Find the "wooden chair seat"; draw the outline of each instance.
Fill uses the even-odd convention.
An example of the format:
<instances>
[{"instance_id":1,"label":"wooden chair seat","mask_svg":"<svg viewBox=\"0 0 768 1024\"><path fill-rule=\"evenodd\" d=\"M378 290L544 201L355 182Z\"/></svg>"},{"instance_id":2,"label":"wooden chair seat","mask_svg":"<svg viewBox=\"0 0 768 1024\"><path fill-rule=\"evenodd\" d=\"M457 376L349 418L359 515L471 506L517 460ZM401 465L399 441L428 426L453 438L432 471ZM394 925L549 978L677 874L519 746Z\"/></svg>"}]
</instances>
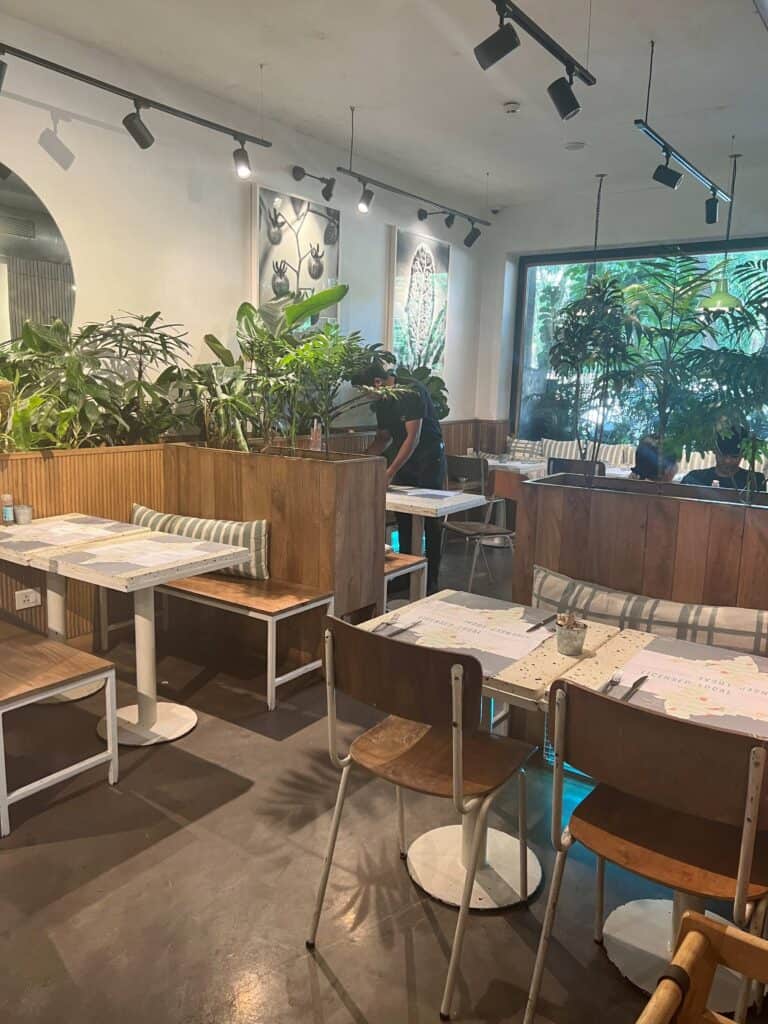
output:
<instances>
[{"instance_id":1,"label":"wooden chair seat","mask_svg":"<svg viewBox=\"0 0 768 1024\"><path fill-rule=\"evenodd\" d=\"M570 825L571 835L599 856L625 869L670 888L710 898L734 900L741 834L740 829L667 809L599 784L573 813ZM768 893L768 833L759 833L748 894L749 900L757 900Z\"/></svg>"},{"instance_id":2,"label":"wooden chair seat","mask_svg":"<svg viewBox=\"0 0 768 1024\"><path fill-rule=\"evenodd\" d=\"M465 521L455 521L451 520L444 523L444 529L452 533L468 537L488 537L503 536L508 537L514 535L514 530L492 523Z\"/></svg>"},{"instance_id":3,"label":"wooden chair seat","mask_svg":"<svg viewBox=\"0 0 768 1024\"><path fill-rule=\"evenodd\" d=\"M450 729L432 726L395 716L390 716L355 740L349 750L352 761L373 774L399 786L422 793L445 798L452 798L452 742ZM478 732L464 736L464 793L466 797L484 796L501 785L521 768L535 751L534 747L519 741Z\"/></svg>"},{"instance_id":4,"label":"wooden chair seat","mask_svg":"<svg viewBox=\"0 0 768 1024\"><path fill-rule=\"evenodd\" d=\"M184 593L210 599L225 605L248 609L263 615L279 615L331 597L330 592L319 591L299 583L270 579L265 581L214 574L207 574L174 581L163 585L163 590Z\"/></svg>"},{"instance_id":5,"label":"wooden chair seat","mask_svg":"<svg viewBox=\"0 0 768 1024\"><path fill-rule=\"evenodd\" d=\"M417 555L394 553L387 555L385 559L384 572L385 577L402 574L410 570L414 571L418 568L426 565L427 561L424 556Z\"/></svg>"},{"instance_id":6,"label":"wooden chair seat","mask_svg":"<svg viewBox=\"0 0 768 1024\"><path fill-rule=\"evenodd\" d=\"M59 690L63 686L83 680L103 672L105 676L114 669L111 663L87 652L81 651L31 632L24 632L3 639L0 660L0 709L22 697L38 694L42 698L48 690Z\"/></svg>"}]
</instances>

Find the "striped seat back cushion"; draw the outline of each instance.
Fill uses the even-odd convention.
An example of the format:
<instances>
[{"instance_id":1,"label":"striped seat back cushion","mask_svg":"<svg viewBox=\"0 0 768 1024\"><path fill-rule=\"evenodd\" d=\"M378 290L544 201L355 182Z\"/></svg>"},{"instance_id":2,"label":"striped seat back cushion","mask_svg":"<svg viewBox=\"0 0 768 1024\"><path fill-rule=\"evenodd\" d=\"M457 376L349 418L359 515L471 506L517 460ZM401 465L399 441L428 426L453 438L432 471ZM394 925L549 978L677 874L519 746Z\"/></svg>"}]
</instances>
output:
<instances>
[{"instance_id":1,"label":"striped seat back cushion","mask_svg":"<svg viewBox=\"0 0 768 1024\"><path fill-rule=\"evenodd\" d=\"M569 577L535 565L532 604L550 612L573 612L600 623L713 646L761 655L768 653L768 612L763 610L681 603L619 591Z\"/></svg>"},{"instance_id":2,"label":"striped seat back cushion","mask_svg":"<svg viewBox=\"0 0 768 1024\"><path fill-rule=\"evenodd\" d=\"M243 522L191 517L160 512L134 503L130 522L151 530L182 535L186 537L247 548L250 554L249 559L240 565L220 570L221 574L263 580L269 579L268 562L268 520L259 520Z\"/></svg>"}]
</instances>

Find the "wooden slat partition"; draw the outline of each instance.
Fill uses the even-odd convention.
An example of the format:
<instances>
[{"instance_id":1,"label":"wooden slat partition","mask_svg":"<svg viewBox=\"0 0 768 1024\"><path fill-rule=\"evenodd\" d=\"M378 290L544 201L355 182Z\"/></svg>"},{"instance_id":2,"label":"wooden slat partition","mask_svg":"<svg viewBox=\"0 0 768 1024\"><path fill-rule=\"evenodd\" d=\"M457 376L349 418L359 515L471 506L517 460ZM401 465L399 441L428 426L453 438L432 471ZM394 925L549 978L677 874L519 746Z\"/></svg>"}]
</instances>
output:
<instances>
[{"instance_id":1,"label":"wooden slat partition","mask_svg":"<svg viewBox=\"0 0 768 1024\"><path fill-rule=\"evenodd\" d=\"M530 603L535 564L569 576L616 589L673 601L768 609L768 509L764 495L756 500L761 503L749 506L739 501L738 495L697 488L669 485L655 486L615 480L595 480L592 487L586 487L583 478L567 475L524 483L518 504L516 558L511 597L517 602Z\"/></svg>"},{"instance_id":2,"label":"wooden slat partition","mask_svg":"<svg viewBox=\"0 0 768 1024\"><path fill-rule=\"evenodd\" d=\"M466 420L443 420L441 424L447 454L460 455L466 454L468 448L487 452L500 453L505 450L507 435L509 431L509 420L487 420L470 419Z\"/></svg>"}]
</instances>

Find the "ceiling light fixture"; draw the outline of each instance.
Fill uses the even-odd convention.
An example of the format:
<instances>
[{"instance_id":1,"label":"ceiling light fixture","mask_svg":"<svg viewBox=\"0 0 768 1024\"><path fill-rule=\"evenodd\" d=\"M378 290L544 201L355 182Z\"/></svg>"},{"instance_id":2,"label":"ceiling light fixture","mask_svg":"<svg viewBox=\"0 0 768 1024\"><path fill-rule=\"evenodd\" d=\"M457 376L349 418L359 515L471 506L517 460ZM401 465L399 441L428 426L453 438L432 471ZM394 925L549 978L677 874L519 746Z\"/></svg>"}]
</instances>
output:
<instances>
[{"instance_id":1,"label":"ceiling light fixture","mask_svg":"<svg viewBox=\"0 0 768 1024\"><path fill-rule=\"evenodd\" d=\"M559 77L547 87L547 91L561 119L568 120L580 112L581 106L573 90L574 75L572 69L568 67L566 71L567 77Z\"/></svg>"},{"instance_id":2,"label":"ceiling light fixture","mask_svg":"<svg viewBox=\"0 0 768 1024\"><path fill-rule=\"evenodd\" d=\"M455 221L455 213L449 212L445 217L444 223L447 228L452 228Z\"/></svg>"},{"instance_id":3,"label":"ceiling light fixture","mask_svg":"<svg viewBox=\"0 0 768 1024\"><path fill-rule=\"evenodd\" d=\"M271 142L257 136L241 131L149 98L137 95L131 91L28 52L0 42L0 54L16 58L132 102L136 110L123 119L123 125L142 149L148 149L154 141L154 137L142 120L140 110L154 110L238 140L243 148L246 142L265 147L271 147ZM5 61L0 61L0 88L5 71Z\"/></svg>"},{"instance_id":4,"label":"ceiling light fixture","mask_svg":"<svg viewBox=\"0 0 768 1024\"><path fill-rule=\"evenodd\" d=\"M239 178L243 180L249 179L252 175L252 170L249 156L244 144L245 140L237 136L236 139L240 144L238 148L234 150L233 157L236 173Z\"/></svg>"},{"instance_id":5,"label":"ceiling light fixture","mask_svg":"<svg viewBox=\"0 0 768 1024\"><path fill-rule=\"evenodd\" d=\"M367 214L369 211L374 199L374 193L370 188L367 183L362 182L362 192L357 206L359 213Z\"/></svg>"},{"instance_id":6,"label":"ceiling light fixture","mask_svg":"<svg viewBox=\"0 0 768 1024\"><path fill-rule=\"evenodd\" d=\"M151 147L155 140L151 132L142 119L141 114L142 105L137 99L135 102L135 111L127 115L122 122L124 126L136 143L141 149L145 150Z\"/></svg>"},{"instance_id":7,"label":"ceiling light fixture","mask_svg":"<svg viewBox=\"0 0 768 1024\"><path fill-rule=\"evenodd\" d=\"M499 25L498 29L474 48L475 58L482 69L486 70L520 46L520 39L513 26L505 21L506 13L506 3L502 0L498 0L495 4L499 19Z\"/></svg>"},{"instance_id":8,"label":"ceiling light fixture","mask_svg":"<svg viewBox=\"0 0 768 1024\"><path fill-rule=\"evenodd\" d=\"M705 201L705 222L709 225L718 223L719 207L719 202L716 194L714 194Z\"/></svg>"},{"instance_id":9,"label":"ceiling light fixture","mask_svg":"<svg viewBox=\"0 0 768 1024\"><path fill-rule=\"evenodd\" d=\"M334 192L336 181L335 177L325 177L316 175L309 172L303 167L295 164L292 168L292 175L295 181L300 181L307 177L323 183L323 187L320 193L326 202L330 202Z\"/></svg>"},{"instance_id":10,"label":"ceiling light fixture","mask_svg":"<svg viewBox=\"0 0 768 1024\"><path fill-rule=\"evenodd\" d=\"M38 140L39 144L63 170L68 171L75 159L75 155L58 135L59 116L52 112L52 128L47 128L42 131Z\"/></svg>"},{"instance_id":11,"label":"ceiling light fixture","mask_svg":"<svg viewBox=\"0 0 768 1024\"><path fill-rule=\"evenodd\" d=\"M668 163L672 160L692 177L704 186L715 197L724 202L731 203L731 196L700 170L648 124L655 46L655 42L651 40L648 83L644 118L635 119L634 125L663 150L666 163L658 166L653 175L653 179L672 188L678 188L682 175L670 168Z\"/></svg>"},{"instance_id":12,"label":"ceiling light fixture","mask_svg":"<svg viewBox=\"0 0 768 1024\"><path fill-rule=\"evenodd\" d=\"M469 231L464 240L464 245L470 249L481 235L481 231L473 221L471 221L471 226Z\"/></svg>"},{"instance_id":13,"label":"ceiling light fixture","mask_svg":"<svg viewBox=\"0 0 768 1024\"><path fill-rule=\"evenodd\" d=\"M417 216L420 221L426 221L429 216L429 212L423 208L419 208L417 211Z\"/></svg>"},{"instance_id":14,"label":"ceiling light fixture","mask_svg":"<svg viewBox=\"0 0 768 1024\"><path fill-rule=\"evenodd\" d=\"M722 273L712 294L703 300L700 305L701 310L711 313L723 312L742 308L743 304L740 299L729 292L728 283L728 261L735 197L735 190L737 167L737 161L742 154L732 152L730 157L732 165L731 181L730 185L731 195L731 200L728 211L724 251L724 261ZM732 138L732 145L736 139Z\"/></svg>"}]
</instances>

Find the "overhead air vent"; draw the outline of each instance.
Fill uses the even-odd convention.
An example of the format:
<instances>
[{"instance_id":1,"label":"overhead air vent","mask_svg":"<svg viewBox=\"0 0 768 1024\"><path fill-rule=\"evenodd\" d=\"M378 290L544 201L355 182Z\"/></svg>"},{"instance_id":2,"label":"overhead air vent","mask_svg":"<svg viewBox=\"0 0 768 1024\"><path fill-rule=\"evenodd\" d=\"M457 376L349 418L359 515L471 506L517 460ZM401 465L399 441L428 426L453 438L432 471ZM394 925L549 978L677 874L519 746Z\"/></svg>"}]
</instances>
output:
<instances>
[{"instance_id":1,"label":"overhead air vent","mask_svg":"<svg viewBox=\"0 0 768 1024\"><path fill-rule=\"evenodd\" d=\"M12 215L0 208L0 235L9 235L22 238L32 239L36 238L35 225L32 220L23 219Z\"/></svg>"}]
</instances>

